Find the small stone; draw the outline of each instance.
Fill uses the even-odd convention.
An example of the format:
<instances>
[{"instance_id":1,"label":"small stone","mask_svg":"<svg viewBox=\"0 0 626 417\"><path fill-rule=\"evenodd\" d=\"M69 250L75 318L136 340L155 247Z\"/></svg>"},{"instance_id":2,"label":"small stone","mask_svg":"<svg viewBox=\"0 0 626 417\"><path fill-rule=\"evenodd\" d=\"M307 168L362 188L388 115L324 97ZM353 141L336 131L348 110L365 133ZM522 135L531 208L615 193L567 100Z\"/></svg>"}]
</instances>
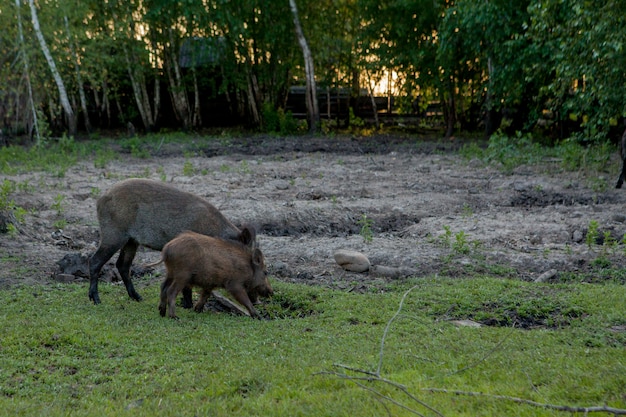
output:
<instances>
[{"instance_id":1,"label":"small stone","mask_svg":"<svg viewBox=\"0 0 626 417\"><path fill-rule=\"evenodd\" d=\"M285 190L289 189L290 185L288 181L282 180L275 180L270 183L274 188L275 188L278 190Z\"/></svg>"},{"instance_id":2,"label":"small stone","mask_svg":"<svg viewBox=\"0 0 626 417\"><path fill-rule=\"evenodd\" d=\"M75 281L76 277L72 274L68 274L60 273L61 274L57 274L53 275L53 279L58 282L63 283L70 283Z\"/></svg>"},{"instance_id":3,"label":"small stone","mask_svg":"<svg viewBox=\"0 0 626 417\"><path fill-rule=\"evenodd\" d=\"M557 271L553 269L552 269L545 272L538 277L536 278L534 282L541 283L541 282L545 282L551 279L557 275Z\"/></svg>"},{"instance_id":4,"label":"small stone","mask_svg":"<svg viewBox=\"0 0 626 417\"><path fill-rule=\"evenodd\" d=\"M462 327L469 327L478 328L482 327L482 324L471 320L452 320L451 323L457 326Z\"/></svg>"},{"instance_id":5,"label":"small stone","mask_svg":"<svg viewBox=\"0 0 626 417\"><path fill-rule=\"evenodd\" d=\"M369 270L370 266L370 262L368 258L363 254L357 251L340 249L334 253L334 258L338 265L339 265L344 269L348 271L357 272L365 272Z\"/></svg>"},{"instance_id":6,"label":"small stone","mask_svg":"<svg viewBox=\"0 0 626 417\"><path fill-rule=\"evenodd\" d=\"M583 240L583 236L584 238L582 231L578 230L575 230L572 235L572 238L573 242L577 243L581 243Z\"/></svg>"}]
</instances>

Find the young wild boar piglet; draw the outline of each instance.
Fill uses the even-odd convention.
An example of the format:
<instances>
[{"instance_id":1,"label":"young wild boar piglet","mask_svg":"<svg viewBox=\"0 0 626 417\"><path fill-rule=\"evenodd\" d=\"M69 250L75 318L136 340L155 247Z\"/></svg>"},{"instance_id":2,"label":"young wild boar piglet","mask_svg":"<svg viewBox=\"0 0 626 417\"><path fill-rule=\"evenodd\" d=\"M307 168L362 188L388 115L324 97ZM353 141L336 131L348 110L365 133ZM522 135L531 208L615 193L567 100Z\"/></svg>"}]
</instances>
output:
<instances>
[{"instance_id":1,"label":"young wild boar piglet","mask_svg":"<svg viewBox=\"0 0 626 417\"><path fill-rule=\"evenodd\" d=\"M131 298L140 301L141 297L134 288L129 273L132 262L139 244L155 250L161 250L165 244L182 232L187 230L206 235L235 240L240 236L240 230L222 215L219 210L205 200L193 194L182 191L158 181L143 179L128 179L114 185L97 200L97 214L100 227L100 245L89 261L90 282L89 297L96 305L100 303L98 291L98 278L101 268L120 249L120 253L116 266ZM186 289L183 293L183 307L191 308L191 291ZM256 243L252 241L249 246L254 247Z\"/></svg>"},{"instance_id":2,"label":"young wild boar piglet","mask_svg":"<svg viewBox=\"0 0 626 417\"><path fill-rule=\"evenodd\" d=\"M238 242L230 241L211 237L193 232L184 232L165 245L162 252L162 259L167 271L166 277L161 286L161 294L159 307L160 315L164 316L169 305L169 317L176 318L175 309L175 300L178 293L184 288L198 287L202 289L199 299L193 308L200 313L212 291L217 288L225 288L241 304L249 311L251 317L260 318L250 299L255 300L257 296L271 296L273 292L267 276L264 257L260 249L251 246L250 242L254 242L256 234L252 227L246 226L242 228Z\"/></svg>"}]
</instances>

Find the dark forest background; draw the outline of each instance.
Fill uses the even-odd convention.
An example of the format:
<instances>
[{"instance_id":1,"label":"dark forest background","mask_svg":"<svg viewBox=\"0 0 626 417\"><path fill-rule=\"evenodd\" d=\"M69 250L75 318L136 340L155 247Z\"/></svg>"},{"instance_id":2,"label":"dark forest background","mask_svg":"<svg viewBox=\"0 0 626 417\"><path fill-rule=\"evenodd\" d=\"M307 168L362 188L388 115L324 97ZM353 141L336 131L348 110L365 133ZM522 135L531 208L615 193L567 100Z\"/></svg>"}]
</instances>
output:
<instances>
[{"instance_id":1,"label":"dark forest background","mask_svg":"<svg viewBox=\"0 0 626 417\"><path fill-rule=\"evenodd\" d=\"M3 137L81 135L109 129L131 129L145 133L165 128L187 130L231 126L288 133L300 129L343 129L353 122L435 127L446 137L461 132L479 132L488 136L498 129L511 133L539 130L550 140L573 138L587 142L614 139L622 134L626 112L626 2L619 0L294 0L107 0L0 0L0 127ZM314 66L307 68L306 52L295 30L299 23ZM313 80L317 109L305 96Z\"/></svg>"}]
</instances>

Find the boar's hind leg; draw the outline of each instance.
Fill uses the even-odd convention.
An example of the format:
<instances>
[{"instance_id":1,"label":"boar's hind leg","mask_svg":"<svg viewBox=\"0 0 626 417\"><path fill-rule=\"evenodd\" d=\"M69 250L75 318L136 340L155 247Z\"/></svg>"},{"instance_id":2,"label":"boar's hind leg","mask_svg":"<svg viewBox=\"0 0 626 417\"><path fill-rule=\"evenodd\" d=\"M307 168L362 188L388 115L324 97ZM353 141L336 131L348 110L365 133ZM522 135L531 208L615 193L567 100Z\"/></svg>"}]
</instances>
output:
<instances>
[{"instance_id":1,"label":"boar's hind leg","mask_svg":"<svg viewBox=\"0 0 626 417\"><path fill-rule=\"evenodd\" d=\"M208 299L212 292L213 288L206 288L201 291L200 296L195 305L194 308L195 311L201 313L204 309L204 307Z\"/></svg>"},{"instance_id":2,"label":"boar's hind leg","mask_svg":"<svg viewBox=\"0 0 626 417\"><path fill-rule=\"evenodd\" d=\"M107 245L101 244L97 251L93 254L89 260L90 285L89 292L89 299L95 303L93 304L100 304L100 300L98 292L98 279L101 270L105 263L123 246L123 242L118 245Z\"/></svg>"},{"instance_id":3,"label":"boar's hind leg","mask_svg":"<svg viewBox=\"0 0 626 417\"><path fill-rule=\"evenodd\" d=\"M131 298L137 301L141 301L142 297L135 290L130 277L130 268L138 247L138 243L134 240L130 239L121 250L119 257L116 263L116 266L126 287L128 293Z\"/></svg>"},{"instance_id":4,"label":"boar's hind leg","mask_svg":"<svg viewBox=\"0 0 626 417\"><path fill-rule=\"evenodd\" d=\"M166 294L168 309L169 307L169 317L174 319L178 319L175 313L175 307L176 297L185 285L183 282L181 285L181 277L172 276L171 283L168 287L164 289Z\"/></svg>"},{"instance_id":5,"label":"boar's hind leg","mask_svg":"<svg viewBox=\"0 0 626 417\"><path fill-rule=\"evenodd\" d=\"M182 291L182 307L186 309L189 309L193 307L192 296L192 289L189 287L185 287Z\"/></svg>"},{"instance_id":6,"label":"boar's hind leg","mask_svg":"<svg viewBox=\"0 0 626 417\"><path fill-rule=\"evenodd\" d=\"M161 286L160 297L159 310L161 317L165 317L167 306L167 292L173 281L173 279L168 272L166 279L162 282Z\"/></svg>"}]
</instances>

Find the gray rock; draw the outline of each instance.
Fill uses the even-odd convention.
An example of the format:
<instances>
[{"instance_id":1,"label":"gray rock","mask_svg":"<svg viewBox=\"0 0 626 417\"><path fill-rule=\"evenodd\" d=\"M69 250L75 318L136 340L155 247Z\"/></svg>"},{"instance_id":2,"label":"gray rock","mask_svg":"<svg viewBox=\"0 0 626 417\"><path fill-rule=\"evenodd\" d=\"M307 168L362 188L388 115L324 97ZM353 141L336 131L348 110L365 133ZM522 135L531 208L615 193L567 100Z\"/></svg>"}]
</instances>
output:
<instances>
[{"instance_id":1,"label":"gray rock","mask_svg":"<svg viewBox=\"0 0 626 417\"><path fill-rule=\"evenodd\" d=\"M575 230L572 235L572 240L576 243L580 243L583 241L584 235L583 237L583 232L579 230Z\"/></svg>"},{"instance_id":2,"label":"gray rock","mask_svg":"<svg viewBox=\"0 0 626 417\"><path fill-rule=\"evenodd\" d=\"M552 269L545 272L535 279L534 283L535 282L539 283L548 281L549 280L557 275L557 271L553 269Z\"/></svg>"}]
</instances>

